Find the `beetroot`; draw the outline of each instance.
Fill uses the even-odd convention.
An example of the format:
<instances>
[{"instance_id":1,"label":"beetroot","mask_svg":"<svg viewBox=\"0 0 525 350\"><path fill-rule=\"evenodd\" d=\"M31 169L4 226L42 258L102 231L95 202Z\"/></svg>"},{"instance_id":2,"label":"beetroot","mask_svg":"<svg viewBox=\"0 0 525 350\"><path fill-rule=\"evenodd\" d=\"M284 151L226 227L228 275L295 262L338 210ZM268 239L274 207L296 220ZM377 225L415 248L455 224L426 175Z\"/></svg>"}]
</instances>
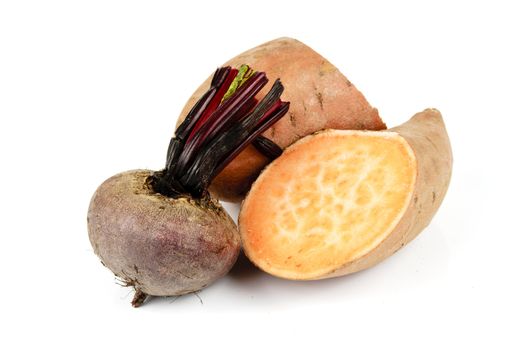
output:
<instances>
[{"instance_id":1,"label":"beetroot","mask_svg":"<svg viewBox=\"0 0 525 350\"><path fill-rule=\"evenodd\" d=\"M118 174L105 181L96 191L91 201L88 214L88 228L91 244L104 265L126 284L136 290L132 306L140 306L148 296L176 296L200 290L228 272L235 262L240 250L240 238L235 224L218 202L211 197L207 189L214 177L238 154L248 145L254 141L269 152L275 149L275 145L257 137L287 112L290 104L279 100L284 88L278 79L270 91L259 103L254 96L269 82L265 74L252 70L244 65L237 70L226 66L216 71L209 89L194 106L183 123L178 127L169 144L166 165L162 171L134 170Z\"/></svg>"}]
</instances>

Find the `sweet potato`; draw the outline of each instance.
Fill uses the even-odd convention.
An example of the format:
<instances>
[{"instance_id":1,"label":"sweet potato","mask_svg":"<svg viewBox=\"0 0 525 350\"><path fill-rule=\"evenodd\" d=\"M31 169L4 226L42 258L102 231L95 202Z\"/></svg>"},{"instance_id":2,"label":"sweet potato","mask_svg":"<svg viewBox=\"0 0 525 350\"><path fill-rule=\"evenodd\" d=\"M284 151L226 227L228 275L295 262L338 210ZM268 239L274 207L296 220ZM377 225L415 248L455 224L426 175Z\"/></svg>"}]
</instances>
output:
<instances>
[{"instance_id":1,"label":"sweet potato","mask_svg":"<svg viewBox=\"0 0 525 350\"><path fill-rule=\"evenodd\" d=\"M284 148L300 138L322 129L356 129L379 130L385 129L385 125L380 118L376 109L370 106L364 97L348 79L334 66L318 53L299 41L288 38L281 38L266 43L240 54L225 64L235 67L246 64L258 71L265 71L270 80L280 78L286 89L282 96L284 100L290 101L290 109L287 115L262 135ZM237 202L242 199L261 170L269 163L270 159L256 150L253 146L249 146L216 177L209 188L211 192L223 200ZM209 86L210 78L196 90L183 109L179 121L180 124L197 100ZM264 88L258 96L264 95L268 91Z\"/></svg>"},{"instance_id":2,"label":"sweet potato","mask_svg":"<svg viewBox=\"0 0 525 350\"><path fill-rule=\"evenodd\" d=\"M389 256L409 242L429 224L445 196L451 176L452 155L448 136L440 113L434 109L427 109L400 126L384 131L327 130L301 139L288 148L264 170L254 183L240 210L239 225L244 250L249 259L263 270L273 275L288 279L307 280L341 276L373 266Z\"/></svg>"}]
</instances>

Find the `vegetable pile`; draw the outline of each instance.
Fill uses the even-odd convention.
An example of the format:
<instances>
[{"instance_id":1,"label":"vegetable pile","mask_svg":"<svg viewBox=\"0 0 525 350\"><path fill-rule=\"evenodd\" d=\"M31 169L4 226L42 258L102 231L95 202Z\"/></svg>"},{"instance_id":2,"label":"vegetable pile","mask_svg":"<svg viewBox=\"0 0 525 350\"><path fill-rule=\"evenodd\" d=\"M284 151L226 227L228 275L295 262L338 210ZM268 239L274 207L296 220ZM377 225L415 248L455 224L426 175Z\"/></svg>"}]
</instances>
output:
<instances>
[{"instance_id":1,"label":"vegetable pile","mask_svg":"<svg viewBox=\"0 0 525 350\"><path fill-rule=\"evenodd\" d=\"M160 171L134 170L118 174L103 182L92 197L88 214L89 237L95 252L101 260L124 284L135 289L132 306L139 306L150 296L176 296L200 290L227 273L234 264L242 247L248 258L263 271L285 279L312 280L345 275L373 266L394 253L413 239L428 225L444 199L451 178L452 153L445 125L437 109L426 109L398 127L388 129L360 92L338 70L319 54L297 40L282 38L264 44L239 55L217 70L190 98L169 145L165 167ZM242 200L237 227L216 198L237 202ZM265 87L270 79L275 81L271 87Z\"/></svg>"}]
</instances>

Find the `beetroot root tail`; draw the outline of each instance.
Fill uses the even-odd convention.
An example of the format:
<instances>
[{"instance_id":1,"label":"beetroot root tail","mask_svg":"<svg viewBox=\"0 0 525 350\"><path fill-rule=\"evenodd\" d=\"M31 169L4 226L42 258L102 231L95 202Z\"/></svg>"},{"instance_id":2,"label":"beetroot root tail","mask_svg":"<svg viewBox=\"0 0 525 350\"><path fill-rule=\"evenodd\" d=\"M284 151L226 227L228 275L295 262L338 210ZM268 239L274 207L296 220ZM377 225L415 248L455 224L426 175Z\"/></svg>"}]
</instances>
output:
<instances>
[{"instance_id":1,"label":"beetroot root tail","mask_svg":"<svg viewBox=\"0 0 525 350\"><path fill-rule=\"evenodd\" d=\"M149 295L143 292L139 289L136 289L134 296L131 302L131 305L136 308L141 306L144 303L148 296Z\"/></svg>"}]
</instances>

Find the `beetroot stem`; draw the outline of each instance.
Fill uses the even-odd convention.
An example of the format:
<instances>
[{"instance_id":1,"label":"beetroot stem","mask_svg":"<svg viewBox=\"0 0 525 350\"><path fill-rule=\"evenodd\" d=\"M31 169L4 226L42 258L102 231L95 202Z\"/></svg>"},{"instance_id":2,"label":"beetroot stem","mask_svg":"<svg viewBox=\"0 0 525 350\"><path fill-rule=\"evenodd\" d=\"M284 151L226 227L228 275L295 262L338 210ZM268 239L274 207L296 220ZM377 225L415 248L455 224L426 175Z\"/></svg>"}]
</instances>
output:
<instances>
[{"instance_id":1,"label":"beetroot stem","mask_svg":"<svg viewBox=\"0 0 525 350\"><path fill-rule=\"evenodd\" d=\"M216 70L209 90L202 96L191 110L183 123L179 126L170 142L165 169L152 176L152 185L157 192L173 197L185 193L198 197L202 196L213 178L252 141L279 119L288 111L289 103L280 101L280 97L284 89L280 81L276 81L266 96L258 104L254 96L269 82L263 72L255 72L249 67L244 65L238 70L226 66ZM278 146L263 139L263 146L276 154Z\"/></svg>"},{"instance_id":2,"label":"beetroot stem","mask_svg":"<svg viewBox=\"0 0 525 350\"><path fill-rule=\"evenodd\" d=\"M271 160L275 159L281 155L283 151L279 146L269 139L261 135L257 136L252 142L253 146L261 153Z\"/></svg>"},{"instance_id":3,"label":"beetroot stem","mask_svg":"<svg viewBox=\"0 0 525 350\"><path fill-rule=\"evenodd\" d=\"M207 108L214 97L218 93L219 88L224 84L231 70L231 67L224 67L216 70L215 74L214 74L210 88L198 101L192 108L187 116L177 129L174 136L170 141L167 154L166 169L168 173L174 168L176 160L177 160L182 150L182 146L185 144L190 133Z\"/></svg>"},{"instance_id":4,"label":"beetroot stem","mask_svg":"<svg viewBox=\"0 0 525 350\"><path fill-rule=\"evenodd\" d=\"M251 78L243 87L215 111L187 145L185 147L180 156L176 172L176 176L182 176L188 170L188 166L200 150L206 140L211 140L217 134L222 132L231 120L243 106L251 100L264 86L268 81L263 73L258 73Z\"/></svg>"},{"instance_id":5,"label":"beetroot stem","mask_svg":"<svg viewBox=\"0 0 525 350\"><path fill-rule=\"evenodd\" d=\"M274 123L286 113L289 107L289 103L282 103L279 98L283 91L283 87L278 79L272 87L270 91L256 107L254 111L248 116L237 122L230 128L223 133L219 134L203 151L199 153L192 165L181 179L181 182L189 184L194 190L194 195L200 195L206 188L214 177L236 156L256 137ZM271 115L267 114L271 109ZM264 120L262 124L259 123Z\"/></svg>"},{"instance_id":6,"label":"beetroot stem","mask_svg":"<svg viewBox=\"0 0 525 350\"><path fill-rule=\"evenodd\" d=\"M222 81L217 92L203 113L202 117L200 117L195 126L192 130L186 142L190 142L196 134L203 126L209 119L213 113L221 103L224 95L227 91L230 84L232 84L238 72L236 69L230 69L224 81Z\"/></svg>"}]
</instances>

